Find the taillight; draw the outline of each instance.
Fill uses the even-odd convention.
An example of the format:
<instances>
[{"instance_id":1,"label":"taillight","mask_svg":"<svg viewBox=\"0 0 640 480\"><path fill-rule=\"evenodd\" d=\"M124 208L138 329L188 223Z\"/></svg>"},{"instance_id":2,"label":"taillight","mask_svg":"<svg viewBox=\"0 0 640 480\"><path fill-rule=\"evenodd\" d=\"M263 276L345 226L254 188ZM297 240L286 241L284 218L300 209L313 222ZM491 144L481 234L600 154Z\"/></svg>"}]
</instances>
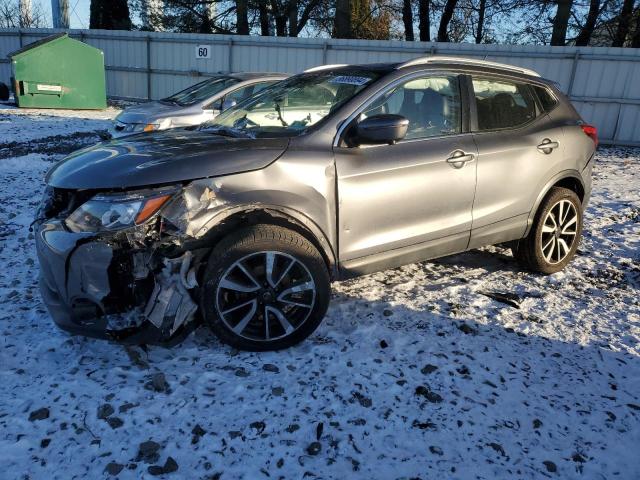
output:
<instances>
[{"instance_id":1,"label":"taillight","mask_svg":"<svg viewBox=\"0 0 640 480\"><path fill-rule=\"evenodd\" d=\"M597 128L594 126L586 124L582 124L581 127L583 131L586 135L592 139L596 147L598 146L598 143Z\"/></svg>"}]
</instances>

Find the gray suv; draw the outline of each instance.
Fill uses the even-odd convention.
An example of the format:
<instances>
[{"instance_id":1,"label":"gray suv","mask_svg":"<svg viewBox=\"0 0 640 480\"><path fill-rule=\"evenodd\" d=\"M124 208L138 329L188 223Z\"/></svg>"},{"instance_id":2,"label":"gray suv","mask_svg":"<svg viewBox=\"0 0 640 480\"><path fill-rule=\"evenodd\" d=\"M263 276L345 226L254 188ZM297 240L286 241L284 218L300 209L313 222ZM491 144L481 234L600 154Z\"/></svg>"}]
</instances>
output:
<instances>
[{"instance_id":1,"label":"gray suv","mask_svg":"<svg viewBox=\"0 0 640 480\"><path fill-rule=\"evenodd\" d=\"M319 67L289 78L236 105L197 129L178 129L105 142L74 153L53 167L46 177L47 188L36 221L42 295L55 322L68 331L123 341L172 343L202 321L224 342L240 349L265 350L286 348L308 337L322 321L330 299L330 282L497 243L510 244L517 262L531 270L547 274L562 270L576 253L581 234L583 213L590 195L593 158L597 143L596 128L585 124L556 85L523 68L458 58L430 57L399 64Z\"/></svg>"}]
</instances>

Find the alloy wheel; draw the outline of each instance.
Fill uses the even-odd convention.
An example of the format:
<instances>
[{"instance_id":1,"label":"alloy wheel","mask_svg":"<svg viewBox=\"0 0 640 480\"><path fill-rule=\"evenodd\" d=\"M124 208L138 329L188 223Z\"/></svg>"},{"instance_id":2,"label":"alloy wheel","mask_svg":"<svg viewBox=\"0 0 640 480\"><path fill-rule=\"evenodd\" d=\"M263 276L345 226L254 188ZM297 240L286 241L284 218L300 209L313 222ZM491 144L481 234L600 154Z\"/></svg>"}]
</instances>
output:
<instances>
[{"instance_id":1,"label":"alloy wheel","mask_svg":"<svg viewBox=\"0 0 640 480\"><path fill-rule=\"evenodd\" d=\"M289 254L276 251L260 251L243 257L227 268L221 277L216 290L216 307L219 317L230 330L240 337L255 341L273 341L290 335L302 326L313 310L316 299L316 286L310 272L304 264Z\"/></svg>"},{"instance_id":2,"label":"alloy wheel","mask_svg":"<svg viewBox=\"0 0 640 480\"><path fill-rule=\"evenodd\" d=\"M563 261L570 253L574 244L577 240L578 218L578 213L574 204L570 200L563 199L554 204L548 212L544 220L541 233L540 242L542 253L546 261L550 264L557 264Z\"/></svg>"}]
</instances>

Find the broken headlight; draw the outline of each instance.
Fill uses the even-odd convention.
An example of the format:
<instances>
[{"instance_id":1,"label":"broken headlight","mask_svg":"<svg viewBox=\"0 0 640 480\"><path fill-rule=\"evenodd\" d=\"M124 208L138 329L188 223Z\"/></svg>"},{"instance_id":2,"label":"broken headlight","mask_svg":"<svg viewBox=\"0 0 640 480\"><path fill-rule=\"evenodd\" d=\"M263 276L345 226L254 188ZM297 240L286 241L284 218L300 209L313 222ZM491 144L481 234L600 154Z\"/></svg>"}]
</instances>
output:
<instances>
[{"instance_id":1,"label":"broken headlight","mask_svg":"<svg viewBox=\"0 0 640 480\"><path fill-rule=\"evenodd\" d=\"M150 190L142 192L132 192L121 194L98 194L77 208L65 221L66 226L73 232L90 232L115 231L135 226L143 223L152 217L162 206L166 204L176 191L175 189L165 189L161 190Z\"/></svg>"}]
</instances>

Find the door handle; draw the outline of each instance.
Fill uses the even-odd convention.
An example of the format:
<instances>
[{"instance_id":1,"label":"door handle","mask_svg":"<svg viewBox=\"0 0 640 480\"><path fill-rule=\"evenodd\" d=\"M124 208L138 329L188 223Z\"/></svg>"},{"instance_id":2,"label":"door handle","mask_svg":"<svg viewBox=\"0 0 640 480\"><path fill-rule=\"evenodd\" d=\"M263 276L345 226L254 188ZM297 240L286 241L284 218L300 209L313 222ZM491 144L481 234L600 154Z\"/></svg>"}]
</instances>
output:
<instances>
[{"instance_id":1,"label":"door handle","mask_svg":"<svg viewBox=\"0 0 640 480\"><path fill-rule=\"evenodd\" d=\"M550 139L546 138L538 145L537 144L537 149L542 153L547 154L551 154L552 150L559 147L559 143L556 141L551 141Z\"/></svg>"},{"instance_id":2,"label":"door handle","mask_svg":"<svg viewBox=\"0 0 640 480\"><path fill-rule=\"evenodd\" d=\"M458 150L451 154L446 160L450 165L457 169L462 168L466 163L474 160L475 156L472 154L465 153L464 151Z\"/></svg>"}]
</instances>

